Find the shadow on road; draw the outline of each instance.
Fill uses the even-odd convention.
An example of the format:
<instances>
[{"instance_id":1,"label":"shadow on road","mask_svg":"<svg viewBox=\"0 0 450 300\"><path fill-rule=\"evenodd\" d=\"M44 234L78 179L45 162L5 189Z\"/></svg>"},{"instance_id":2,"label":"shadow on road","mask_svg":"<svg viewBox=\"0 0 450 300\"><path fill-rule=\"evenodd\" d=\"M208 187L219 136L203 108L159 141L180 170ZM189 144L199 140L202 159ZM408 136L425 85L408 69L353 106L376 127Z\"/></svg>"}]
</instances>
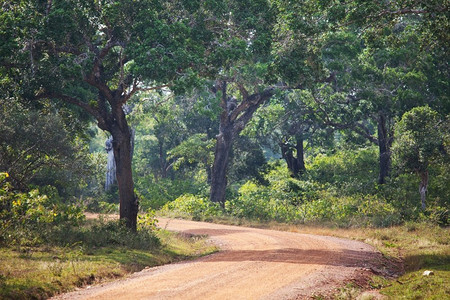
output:
<instances>
[{"instance_id":1,"label":"shadow on road","mask_svg":"<svg viewBox=\"0 0 450 300\"><path fill-rule=\"evenodd\" d=\"M231 250L222 252L214 255L208 260L209 262L232 261L238 262L251 261L271 262L297 264L313 264L350 267L366 267L374 261L379 259L379 255L373 252L348 250L340 251L318 250L306 250L291 248L287 248L283 249L263 250Z\"/></svg>"}]
</instances>

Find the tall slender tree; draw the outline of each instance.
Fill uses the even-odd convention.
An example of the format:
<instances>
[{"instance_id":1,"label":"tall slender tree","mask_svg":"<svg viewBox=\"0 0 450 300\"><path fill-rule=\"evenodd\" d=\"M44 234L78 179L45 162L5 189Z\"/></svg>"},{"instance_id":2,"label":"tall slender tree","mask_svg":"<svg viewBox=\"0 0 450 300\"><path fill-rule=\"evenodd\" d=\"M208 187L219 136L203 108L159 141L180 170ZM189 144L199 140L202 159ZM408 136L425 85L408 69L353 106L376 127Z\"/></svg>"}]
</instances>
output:
<instances>
[{"instance_id":1,"label":"tall slender tree","mask_svg":"<svg viewBox=\"0 0 450 300\"><path fill-rule=\"evenodd\" d=\"M397 137L394 144L393 151L397 164L402 171L407 171L414 172L420 177L419 191L422 209L425 210L426 206L426 195L428 190L429 174L429 167L434 157L441 155L448 156L444 149L443 120L440 120L439 114L426 106L424 107L416 107L405 113L395 127Z\"/></svg>"}]
</instances>

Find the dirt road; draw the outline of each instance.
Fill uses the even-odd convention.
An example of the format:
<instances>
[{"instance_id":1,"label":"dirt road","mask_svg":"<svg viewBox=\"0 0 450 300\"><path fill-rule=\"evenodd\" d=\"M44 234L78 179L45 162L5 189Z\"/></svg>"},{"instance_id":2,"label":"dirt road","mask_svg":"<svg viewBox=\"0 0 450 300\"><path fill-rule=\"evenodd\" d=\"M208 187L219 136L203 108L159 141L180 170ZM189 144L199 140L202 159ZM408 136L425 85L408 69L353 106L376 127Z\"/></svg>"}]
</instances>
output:
<instances>
[{"instance_id":1,"label":"dirt road","mask_svg":"<svg viewBox=\"0 0 450 300\"><path fill-rule=\"evenodd\" d=\"M378 264L381 256L365 243L329 237L214 224L181 220L160 219L160 227L189 234L206 234L224 251L195 260L152 268L136 273L125 279L59 296L58 299L231 299L306 299L319 294L326 295L349 280L359 280L367 274L368 270Z\"/></svg>"}]
</instances>

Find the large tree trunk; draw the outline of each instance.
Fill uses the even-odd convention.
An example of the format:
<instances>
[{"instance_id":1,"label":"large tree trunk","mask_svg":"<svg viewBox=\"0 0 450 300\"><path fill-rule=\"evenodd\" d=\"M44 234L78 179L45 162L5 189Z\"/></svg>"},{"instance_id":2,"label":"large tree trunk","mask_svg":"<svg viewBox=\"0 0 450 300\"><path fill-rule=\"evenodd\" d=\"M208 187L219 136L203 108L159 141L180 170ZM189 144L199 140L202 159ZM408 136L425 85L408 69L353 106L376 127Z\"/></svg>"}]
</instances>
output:
<instances>
[{"instance_id":1,"label":"large tree trunk","mask_svg":"<svg viewBox=\"0 0 450 300\"><path fill-rule=\"evenodd\" d=\"M238 104L236 99L227 95L227 84L224 80L216 85L213 89L213 93L221 92L221 104L222 111L220 117L219 133L216 138L216 143L214 161L211 173L210 201L219 203L224 207L227 182L227 171L230 153L232 148L233 138L239 135L239 134L249 122L257 108L274 94L274 88L269 88L261 92L250 95L243 86L239 85L239 89L242 97L242 101Z\"/></svg>"},{"instance_id":2,"label":"large tree trunk","mask_svg":"<svg viewBox=\"0 0 450 300\"><path fill-rule=\"evenodd\" d=\"M386 123L386 119L384 115L380 112L378 119L377 133L378 135L379 157L379 171L378 184L384 184L387 176L388 177L390 170L391 159L390 150L390 137L389 137Z\"/></svg>"},{"instance_id":3,"label":"large tree trunk","mask_svg":"<svg viewBox=\"0 0 450 300\"><path fill-rule=\"evenodd\" d=\"M293 150L294 147L287 142L280 142L280 146L281 152L283 158L286 162L289 170L290 170L292 176L297 178L303 174L306 170L304 160L303 136L300 134L295 137L296 141L295 149L297 153L295 158Z\"/></svg>"},{"instance_id":4,"label":"large tree trunk","mask_svg":"<svg viewBox=\"0 0 450 300\"><path fill-rule=\"evenodd\" d=\"M426 206L426 196L428 184L428 171L423 171L425 172L421 172L420 175L421 181L419 187L419 191L421 198L421 204L422 210L425 210Z\"/></svg>"},{"instance_id":5,"label":"large tree trunk","mask_svg":"<svg viewBox=\"0 0 450 300\"><path fill-rule=\"evenodd\" d=\"M225 201L225 196L227 184L227 171L229 160L230 153L232 148L232 144L233 136L232 129L228 128L224 128L226 129L221 129L217 137L216 142L214 161L210 177L211 175L210 201L214 202L219 203L223 206Z\"/></svg>"},{"instance_id":6,"label":"large tree trunk","mask_svg":"<svg viewBox=\"0 0 450 300\"><path fill-rule=\"evenodd\" d=\"M120 209L120 219L126 221L126 226L136 232L137 223L138 201L134 191L134 186L132 174L132 151L131 136L132 134L128 125L124 114L121 108L116 110L115 117L111 127L111 133L113 137L113 147L116 166L116 177L119 189Z\"/></svg>"}]
</instances>

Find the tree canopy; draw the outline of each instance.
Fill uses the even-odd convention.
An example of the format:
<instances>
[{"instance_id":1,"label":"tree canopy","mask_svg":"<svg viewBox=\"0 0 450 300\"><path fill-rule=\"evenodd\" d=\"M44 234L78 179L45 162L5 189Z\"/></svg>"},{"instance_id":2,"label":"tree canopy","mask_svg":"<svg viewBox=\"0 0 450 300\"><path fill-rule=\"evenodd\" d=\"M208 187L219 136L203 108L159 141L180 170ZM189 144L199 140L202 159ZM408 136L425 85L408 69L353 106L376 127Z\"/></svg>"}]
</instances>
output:
<instances>
[{"instance_id":1,"label":"tree canopy","mask_svg":"<svg viewBox=\"0 0 450 300\"><path fill-rule=\"evenodd\" d=\"M154 193L142 190L149 181L159 189L169 181L174 192L166 195L182 195L182 182L196 181L187 192L202 193L209 187L209 199L226 207L227 199L236 199L239 189L249 179L261 184L271 184L266 177L275 167L266 161L283 158L294 180L305 180L315 172L309 164L321 155L376 145L378 151L377 185L390 184L399 178L391 166L393 150L406 167L420 162L422 173L428 170L428 152L403 152L403 143L418 143L411 150L429 146L442 136L442 130L427 134L428 127L420 126L422 112L430 110L424 124L446 119L450 111L448 1L336 1L233 0L219 1L151 0L33 1L3 1L0 17L0 83L3 116L10 113L16 121L13 125L2 119L0 170L10 173L17 186L26 186L43 165L56 165L77 159L81 142L89 140L88 123L93 121L112 138L121 217L132 230L136 229L139 198ZM137 127L134 170L132 160L132 132L130 124ZM412 132L420 132L430 139L416 139ZM295 184L288 188L296 191L304 189ZM134 112L126 115L126 107L133 107ZM436 151L448 151L433 144ZM179 182L180 192L174 188Z\"/></svg>"}]
</instances>

